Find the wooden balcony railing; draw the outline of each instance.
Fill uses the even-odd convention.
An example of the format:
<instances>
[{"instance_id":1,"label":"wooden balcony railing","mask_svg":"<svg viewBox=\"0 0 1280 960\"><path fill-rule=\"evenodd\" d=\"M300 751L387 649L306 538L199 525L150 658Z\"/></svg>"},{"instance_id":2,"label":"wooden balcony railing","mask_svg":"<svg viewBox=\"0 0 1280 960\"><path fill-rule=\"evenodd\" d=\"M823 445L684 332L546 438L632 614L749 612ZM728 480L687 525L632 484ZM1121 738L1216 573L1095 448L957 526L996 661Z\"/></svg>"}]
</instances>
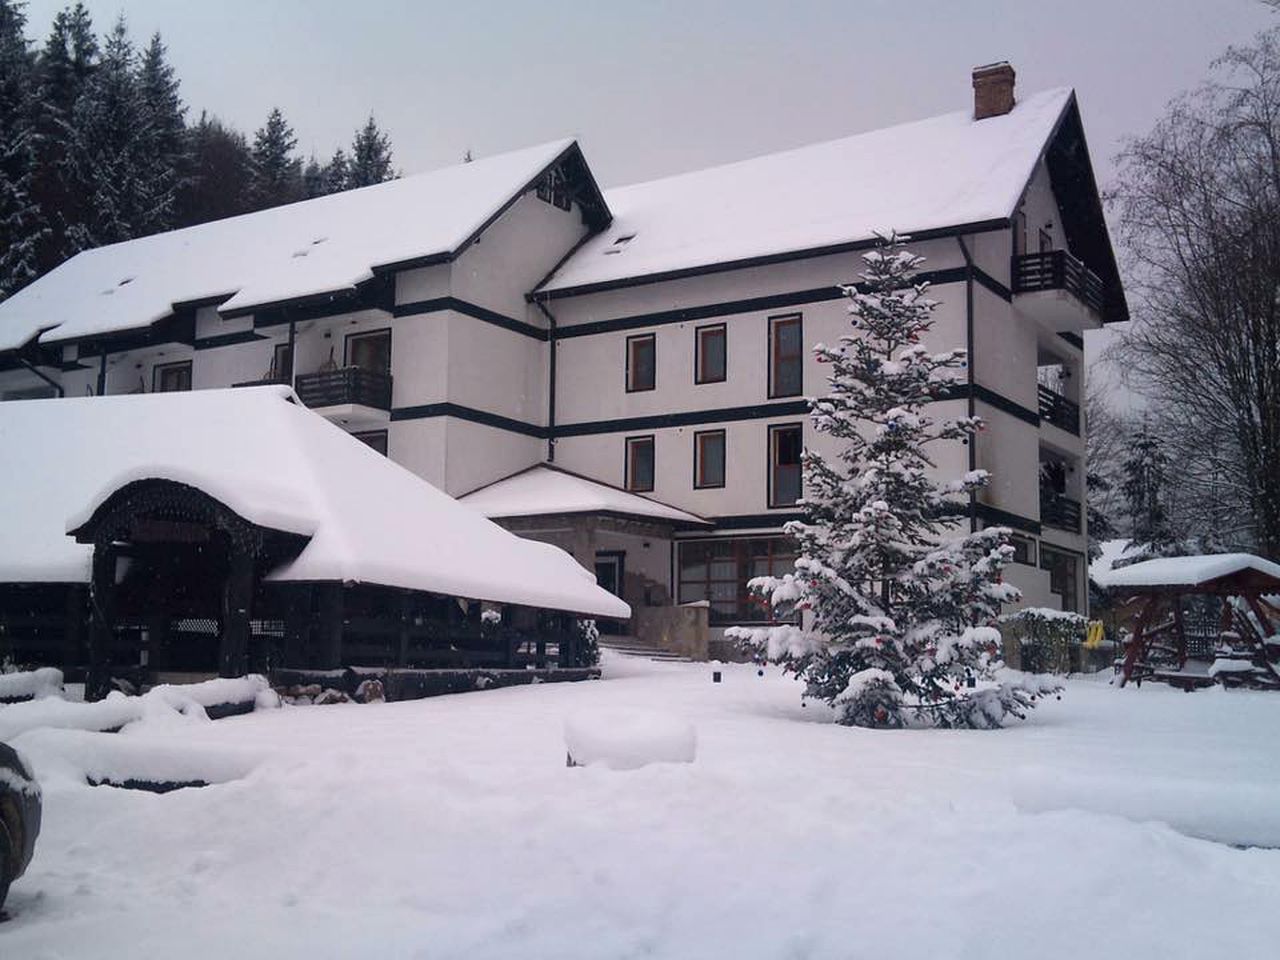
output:
<instances>
[{"instance_id":1,"label":"wooden balcony railing","mask_svg":"<svg viewBox=\"0 0 1280 960\"><path fill-rule=\"evenodd\" d=\"M1046 525L1079 534L1081 528L1082 509L1080 503L1063 495L1041 490L1040 505L1041 522Z\"/></svg>"},{"instance_id":2,"label":"wooden balcony railing","mask_svg":"<svg viewBox=\"0 0 1280 960\"><path fill-rule=\"evenodd\" d=\"M1080 410L1077 404L1042 384L1038 389L1039 415L1042 420L1070 433L1080 435Z\"/></svg>"},{"instance_id":3,"label":"wooden balcony railing","mask_svg":"<svg viewBox=\"0 0 1280 960\"><path fill-rule=\"evenodd\" d=\"M1102 280L1080 261L1063 249L1014 257L1012 265L1013 293L1021 293L1060 289L1070 292L1092 311L1101 315L1104 303L1104 288Z\"/></svg>"},{"instance_id":4,"label":"wooden balcony railing","mask_svg":"<svg viewBox=\"0 0 1280 960\"><path fill-rule=\"evenodd\" d=\"M351 404L362 405L382 410L390 410L392 395L392 378L390 374L352 366L332 370L299 375L295 378L294 389L304 405L314 408Z\"/></svg>"}]
</instances>

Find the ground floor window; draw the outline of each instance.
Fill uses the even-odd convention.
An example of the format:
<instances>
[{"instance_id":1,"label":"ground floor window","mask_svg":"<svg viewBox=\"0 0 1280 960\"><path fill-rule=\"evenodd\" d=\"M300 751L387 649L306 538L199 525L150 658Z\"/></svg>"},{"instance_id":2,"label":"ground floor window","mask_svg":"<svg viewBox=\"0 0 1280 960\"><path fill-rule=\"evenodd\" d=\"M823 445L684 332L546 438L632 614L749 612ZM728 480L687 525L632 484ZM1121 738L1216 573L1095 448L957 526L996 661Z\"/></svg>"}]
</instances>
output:
<instances>
[{"instance_id":1,"label":"ground floor window","mask_svg":"<svg viewBox=\"0 0 1280 960\"><path fill-rule=\"evenodd\" d=\"M1050 577L1050 590L1061 598L1064 611L1079 612L1080 608L1079 574L1080 556L1074 553L1054 548L1041 542L1040 553L1040 568L1048 572Z\"/></svg>"},{"instance_id":2,"label":"ground floor window","mask_svg":"<svg viewBox=\"0 0 1280 960\"><path fill-rule=\"evenodd\" d=\"M768 605L749 592L747 584L754 577L792 572L796 554L796 542L789 537L770 537L688 541L679 544L679 603L689 603L704 600L710 601L710 622L714 625L729 625L743 623L773 622L774 617Z\"/></svg>"}]
</instances>

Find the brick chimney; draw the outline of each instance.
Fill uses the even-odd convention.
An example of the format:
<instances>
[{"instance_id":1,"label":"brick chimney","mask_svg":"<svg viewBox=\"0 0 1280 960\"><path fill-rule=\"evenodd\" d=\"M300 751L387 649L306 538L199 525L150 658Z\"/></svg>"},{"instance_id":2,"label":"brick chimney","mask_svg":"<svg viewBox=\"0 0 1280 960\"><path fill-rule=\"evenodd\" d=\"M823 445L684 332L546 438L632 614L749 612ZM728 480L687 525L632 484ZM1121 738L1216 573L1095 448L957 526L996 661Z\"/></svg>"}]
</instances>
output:
<instances>
[{"instance_id":1,"label":"brick chimney","mask_svg":"<svg viewBox=\"0 0 1280 960\"><path fill-rule=\"evenodd\" d=\"M991 117L1005 115L1011 111L1015 103L1014 91L1016 74L1012 66L1005 60L996 63L975 67L972 73L972 81L974 92L974 120L981 120Z\"/></svg>"}]
</instances>

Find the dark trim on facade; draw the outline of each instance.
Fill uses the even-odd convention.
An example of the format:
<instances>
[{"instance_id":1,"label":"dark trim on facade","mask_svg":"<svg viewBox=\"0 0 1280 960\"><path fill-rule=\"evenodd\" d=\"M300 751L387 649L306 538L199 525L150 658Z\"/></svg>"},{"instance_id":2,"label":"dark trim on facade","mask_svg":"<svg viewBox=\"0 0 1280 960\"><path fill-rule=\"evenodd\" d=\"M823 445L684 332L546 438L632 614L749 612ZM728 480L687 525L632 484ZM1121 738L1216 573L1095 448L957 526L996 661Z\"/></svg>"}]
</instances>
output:
<instances>
[{"instance_id":1,"label":"dark trim on facade","mask_svg":"<svg viewBox=\"0 0 1280 960\"><path fill-rule=\"evenodd\" d=\"M802 415L809 412L808 400L797 400L740 407L695 411L683 411L674 413L557 425L555 433L557 437L567 437L668 428L777 417Z\"/></svg>"},{"instance_id":2,"label":"dark trim on facade","mask_svg":"<svg viewBox=\"0 0 1280 960\"><path fill-rule=\"evenodd\" d=\"M708 518L715 526L710 535L714 536L714 530L757 529L764 531L780 530L785 523L792 521L802 521L805 517L804 512L774 513L717 516Z\"/></svg>"},{"instance_id":3,"label":"dark trim on facade","mask_svg":"<svg viewBox=\"0 0 1280 960\"><path fill-rule=\"evenodd\" d=\"M271 339L253 329L195 339L193 346L195 350L211 349L257 341Z\"/></svg>"},{"instance_id":4,"label":"dark trim on facade","mask_svg":"<svg viewBox=\"0 0 1280 960\"><path fill-rule=\"evenodd\" d=\"M393 305L391 309L392 316L398 318L410 316L419 316L437 312L453 311L537 340L546 341L550 338L548 331L473 303L450 296Z\"/></svg>"},{"instance_id":5,"label":"dark trim on facade","mask_svg":"<svg viewBox=\"0 0 1280 960\"><path fill-rule=\"evenodd\" d=\"M978 501L975 506L975 516L987 525L1006 526L1038 535L1042 532L1040 522Z\"/></svg>"},{"instance_id":6,"label":"dark trim on facade","mask_svg":"<svg viewBox=\"0 0 1280 960\"><path fill-rule=\"evenodd\" d=\"M1006 302L1011 302L1013 295L1011 290L970 261L970 268L969 273L976 282L998 297ZM959 238L962 243L964 238Z\"/></svg>"},{"instance_id":7,"label":"dark trim on facade","mask_svg":"<svg viewBox=\"0 0 1280 960\"><path fill-rule=\"evenodd\" d=\"M539 439L547 439L549 435L547 428L499 415L449 402L394 408L390 412L390 418L392 422L440 417L451 417Z\"/></svg>"},{"instance_id":8,"label":"dark trim on facade","mask_svg":"<svg viewBox=\"0 0 1280 960\"><path fill-rule=\"evenodd\" d=\"M546 291L540 291L535 294L539 299L551 300L704 275L868 249L881 244L879 238L867 239L697 266ZM906 233L911 242L921 242L964 234L987 232L1005 229L1009 226L1009 218L998 218L950 227Z\"/></svg>"},{"instance_id":9,"label":"dark trim on facade","mask_svg":"<svg viewBox=\"0 0 1280 960\"><path fill-rule=\"evenodd\" d=\"M1072 332L1059 332L1058 336L1065 341L1077 349L1084 350L1084 342L1082 337Z\"/></svg>"},{"instance_id":10,"label":"dark trim on facade","mask_svg":"<svg viewBox=\"0 0 1280 960\"><path fill-rule=\"evenodd\" d=\"M1038 411L1027 408L980 384L959 383L952 386L937 398L941 401L956 400L974 400L983 402L996 409L1011 415L1033 426L1039 426L1040 420ZM972 407L969 415L973 414Z\"/></svg>"}]
</instances>

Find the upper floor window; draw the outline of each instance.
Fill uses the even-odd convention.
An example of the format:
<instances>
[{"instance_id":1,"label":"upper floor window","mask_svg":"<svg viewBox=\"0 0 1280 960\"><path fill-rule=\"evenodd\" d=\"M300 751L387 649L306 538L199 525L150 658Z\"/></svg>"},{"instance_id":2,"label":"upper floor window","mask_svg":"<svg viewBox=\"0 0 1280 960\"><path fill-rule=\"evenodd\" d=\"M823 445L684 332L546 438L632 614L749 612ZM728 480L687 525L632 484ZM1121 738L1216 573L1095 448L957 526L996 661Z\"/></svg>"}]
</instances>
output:
<instances>
[{"instance_id":1,"label":"upper floor window","mask_svg":"<svg viewBox=\"0 0 1280 960\"><path fill-rule=\"evenodd\" d=\"M151 390L155 393L189 391L192 387L192 361L187 361L156 365L153 370L153 386Z\"/></svg>"},{"instance_id":2,"label":"upper floor window","mask_svg":"<svg viewBox=\"0 0 1280 960\"><path fill-rule=\"evenodd\" d=\"M560 169L556 168L548 172L536 186L536 194L539 199L566 211L572 209L572 196L566 179Z\"/></svg>"},{"instance_id":3,"label":"upper floor window","mask_svg":"<svg viewBox=\"0 0 1280 960\"><path fill-rule=\"evenodd\" d=\"M725 486L726 461L726 432L722 430L696 432L694 436L694 488L721 488Z\"/></svg>"},{"instance_id":4,"label":"upper floor window","mask_svg":"<svg viewBox=\"0 0 1280 960\"><path fill-rule=\"evenodd\" d=\"M801 494L801 456L803 448L801 424L786 424L769 427L770 470L769 475L769 507L793 506L799 499Z\"/></svg>"},{"instance_id":5,"label":"upper floor window","mask_svg":"<svg viewBox=\"0 0 1280 960\"><path fill-rule=\"evenodd\" d=\"M726 380L727 364L727 353L726 346L727 336L725 323L696 328L695 334L695 383L701 384L719 382Z\"/></svg>"},{"instance_id":6,"label":"upper floor window","mask_svg":"<svg viewBox=\"0 0 1280 960\"><path fill-rule=\"evenodd\" d=\"M646 334L626 338L626 392L648 391L655 389L656 367L656 338L654 334Z\"/></svg>"},{"instance_id":7,"label":"upper floor window","mask_svg":"<svg viewBox=\"0 0 1280 960\"><path fill-rule=\"evenodd\" d=\"M289 342L274 345L271 372L271 379L289 382L292 378L292 352Z\"/></svg>"},{"instance_id":8,"label":"upper floor window","mask_svg":"<svg viewBox=\"0 0 1280 960\"><path fill-rule=\"evenodd\" d=\"M653 436L627 438L625 452L626 490L637 492L648 492L654 490L655 457Z\"/></svg>"},{"instance_id":9,"label":"upper floor window","mask_svg":"<svg viewBox=\"0 0 1280 960\"><path fill-rule=\"evenodd\" d=\"M770 347L769 397L797 396L803 392L803 350L802 317L798 315L771 318L769 322Z\"/></svg>"},{"instance_id":10,"label":"upper floor window","mask_svg":"<svg viewBox=\"0 0 1280 960\"><path fill-rule=\"evenodd\" d=\"M348 335L346 339L346 366L352 366L374 372L390 374L391 369L391 332L387 330Z\"/></svg>"},{"instance_id":11,"label":"upper floor window","mask_svg":"<svg viewBox=\"0 0 1280 960\"><path fill-rule=\"evenodd\" d=\"M1039 253L1046 253L1053 250L1053 241L1052 236L1048 229L1044 228L1040 228L1038 232Z\"/></svg>"}]
</instances>

